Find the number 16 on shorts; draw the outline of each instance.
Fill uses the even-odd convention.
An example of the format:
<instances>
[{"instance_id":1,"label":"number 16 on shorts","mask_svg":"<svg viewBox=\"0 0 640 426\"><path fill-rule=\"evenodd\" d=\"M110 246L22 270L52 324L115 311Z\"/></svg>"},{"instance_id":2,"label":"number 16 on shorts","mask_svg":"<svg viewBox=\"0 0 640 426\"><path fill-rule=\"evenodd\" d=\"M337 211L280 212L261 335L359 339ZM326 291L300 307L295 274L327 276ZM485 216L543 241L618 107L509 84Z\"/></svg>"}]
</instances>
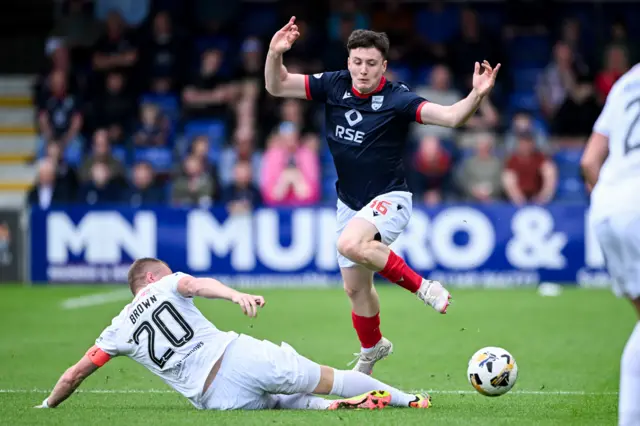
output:
<instances>
[{"instance_id":1,"label":"number 16 on shorts","mask_svg":"<svg viewBox=\"0 0 640 426\"><path fill-rule=\"evenodd\" d=\"M383 216L387 214L388 210L392 203L388 201L382 200L373 200L371 204L369 206L373 211L373 213L374 217L379 215L383 215Z\"/></svg>"}]
</instances>

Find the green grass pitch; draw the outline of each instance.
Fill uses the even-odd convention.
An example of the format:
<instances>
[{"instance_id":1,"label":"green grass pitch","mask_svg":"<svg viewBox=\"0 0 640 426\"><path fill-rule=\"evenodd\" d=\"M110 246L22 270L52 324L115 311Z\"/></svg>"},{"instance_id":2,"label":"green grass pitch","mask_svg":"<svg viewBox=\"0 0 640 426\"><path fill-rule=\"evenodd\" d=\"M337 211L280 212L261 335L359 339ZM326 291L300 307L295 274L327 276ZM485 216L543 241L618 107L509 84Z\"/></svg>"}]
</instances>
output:
<instances>
[{"instance_id":1,"label":"green grass pitch","mask_svg":"<svg viewBox=\"0 0 640 426\"><path fill-rule=\"evenodd\" d=\"M400 288L380 287L383 333L395 343L395 353L376 367L375 376L405 390L433 389L433 408L429 410L388 409L377 412L206 412L197 410L142 367L127 359L116 359L89 378L71 398L55 410L36 410L31 407L40 403L62 372L80 357L126 302L116 301L94 306L65 309L62 304L66 299L114 290L96 287L34 287L0 286L0 425L86 425L90 424L165 425L252 425L275 424L408 425L412 424L481 425L615 425L620 355L635 320L631 307L605 290L567 289L560 297L542 298L533 290L453 290L454 303L445 317L436 314ZM313 360L344 369L359 346L350 322L350 309L345 295L339 289L275 289L256 292L264 295L269 303L256 320L243 317L238 307L227 302L199 300L197 304L220 329L229 329L278 342L285 341ZM519 379L512 392L497 399L474 394L465 376L467 360L479 347L503 346L515 356L519 367Z\"/></svg>"}]
</instances>

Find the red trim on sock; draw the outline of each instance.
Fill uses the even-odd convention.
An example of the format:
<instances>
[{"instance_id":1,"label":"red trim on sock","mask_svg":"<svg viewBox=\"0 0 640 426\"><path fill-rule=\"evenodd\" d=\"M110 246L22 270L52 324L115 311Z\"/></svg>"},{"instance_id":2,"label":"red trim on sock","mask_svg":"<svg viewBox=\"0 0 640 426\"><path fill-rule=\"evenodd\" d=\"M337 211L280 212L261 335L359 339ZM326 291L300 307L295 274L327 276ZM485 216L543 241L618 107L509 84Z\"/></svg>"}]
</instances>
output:
<instances>
[{"instance_id":1,"label":"red trim on sock","mask_svg":"<svg viewBox=\"0 0 640 426\"><path fill-rule=\"evenodd\" d=\"M382 338L382 334L380 330L380 318L379 313L372 317L367 317L359 316L352 311L352 318L353 326L357 334L363 348L373 348Z\"/></svg>"},{"instance_id":2,"label":"red trim on sock","mask_svg":"<svg viewBox=\"0 0 640 426\"><path fill-rule=\"evenodd\" d=\"M390 251L389 257L383 270L378 273L391 282L396 284L404 288L413 293L417 292L422 282L422 277L409 267L405 262L405 261L392 251Z\"/></svg>"}]
</instances>

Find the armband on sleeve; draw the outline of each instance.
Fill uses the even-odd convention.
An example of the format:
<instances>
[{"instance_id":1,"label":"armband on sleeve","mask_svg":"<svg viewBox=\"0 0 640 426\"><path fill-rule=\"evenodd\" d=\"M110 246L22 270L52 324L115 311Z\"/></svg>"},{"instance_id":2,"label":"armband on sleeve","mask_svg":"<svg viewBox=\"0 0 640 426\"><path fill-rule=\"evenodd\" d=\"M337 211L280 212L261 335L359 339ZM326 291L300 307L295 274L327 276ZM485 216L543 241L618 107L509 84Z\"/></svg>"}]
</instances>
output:
<instances>
[{"instance_id":1,"label":"armband on sleeve","mask_svg":"<svg viewBox=\"0 0 640 426\"><path fill-rule=\"evenodd\" d=\"M93 363L95 365L98 367L101 367L108 362L111 358L111 356L105 352L100 348L96 345L95 345L89 349L86 354Z\"/></svg>"}]
</instances>

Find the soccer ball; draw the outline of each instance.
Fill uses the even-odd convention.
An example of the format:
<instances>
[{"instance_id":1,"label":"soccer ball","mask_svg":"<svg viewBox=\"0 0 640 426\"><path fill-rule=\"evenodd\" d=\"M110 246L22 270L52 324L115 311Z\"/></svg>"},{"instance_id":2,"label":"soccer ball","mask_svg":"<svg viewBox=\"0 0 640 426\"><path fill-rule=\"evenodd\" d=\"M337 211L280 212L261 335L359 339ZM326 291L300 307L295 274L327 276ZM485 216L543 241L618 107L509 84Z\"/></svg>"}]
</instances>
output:
<instances>
[{"instance_id":1,"label":"soccer ball","mask_svg":"<svg viewBox=\"0 0 640 426\"><path fill-rule=\"evenodd\" d=\"M480 394L487 396L500 396L508 392L514 385L517 379L518 371L517 365L513 356L507 350L497 347L485 347L473 354L468 364L467 376L470 383Z\"/></svg>"}]
</instances>

